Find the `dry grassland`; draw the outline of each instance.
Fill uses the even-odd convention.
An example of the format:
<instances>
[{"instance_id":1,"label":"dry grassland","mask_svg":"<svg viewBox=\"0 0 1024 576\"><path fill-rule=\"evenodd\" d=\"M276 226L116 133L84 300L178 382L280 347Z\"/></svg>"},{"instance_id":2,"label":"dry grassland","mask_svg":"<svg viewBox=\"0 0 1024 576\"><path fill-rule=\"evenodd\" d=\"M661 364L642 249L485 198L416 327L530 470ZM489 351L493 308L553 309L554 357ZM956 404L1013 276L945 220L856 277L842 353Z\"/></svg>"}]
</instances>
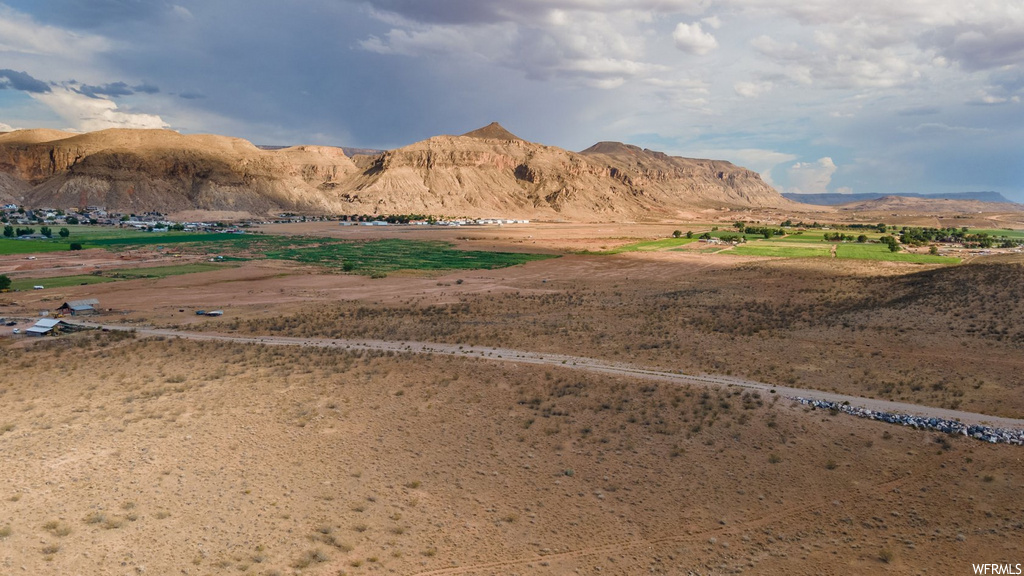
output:
<instances>
[{"instance_id":1,"label":"dry grassland","mask_svg":"<svg viewBox=\"0 0 1024 576\"><path fill-rule=\"evenodd\" d=\"M117 334L85 333L28 347L1 347L5 384L0 390L0 447L3 459L0 505L0 572L33 574L523 574L772 573L777 574L970 572L970 562L1021 558L1024 472L1016 446L992 446L793 407L789 401L732 391L658 385L630 379L461 358L347 353L342 351L123 337Z\"/></svg>"},{"instance_id":2,"label":"dry grassland","mask_svg":"<svg viewBox=\"0 0 1024 576\"><path fill-rule=\"evenodd\" d=\"M458 286L446 280L443 290L377 298L365 296L319 303L294 314L256 316L213 325L209 328L249 333L318 337L434 341L562 353L630 362L664 369L737 375L760 381L1019 418L1024 410L1024 269L1019 257L939 268L891 263L821 260L764 260L732 262L727 257L676 252L622 257L570 257L499 273L502 277L470 275Z\"/></svg>"}]
</instances>

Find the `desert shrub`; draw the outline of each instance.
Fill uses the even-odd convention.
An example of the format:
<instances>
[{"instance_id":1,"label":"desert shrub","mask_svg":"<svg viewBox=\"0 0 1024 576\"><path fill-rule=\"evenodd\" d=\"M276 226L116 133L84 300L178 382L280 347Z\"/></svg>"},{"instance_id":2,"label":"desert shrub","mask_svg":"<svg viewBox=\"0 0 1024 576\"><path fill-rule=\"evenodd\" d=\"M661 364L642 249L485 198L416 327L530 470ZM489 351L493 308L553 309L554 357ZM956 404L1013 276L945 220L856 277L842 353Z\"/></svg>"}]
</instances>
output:
<instances>
[{"instance_id":1,"label":"desert shrub","mask_svg":"<svg viewBox=\"0 0 1024 576\"><path fill-rule=\"evenodd\" d=\"M318 549L308 550L297 559L292 565L295 568L300 568L298 569L306 568L314 564L318 564L326 562L329 559L327 555Z\"/></svg>"}]
</instances>

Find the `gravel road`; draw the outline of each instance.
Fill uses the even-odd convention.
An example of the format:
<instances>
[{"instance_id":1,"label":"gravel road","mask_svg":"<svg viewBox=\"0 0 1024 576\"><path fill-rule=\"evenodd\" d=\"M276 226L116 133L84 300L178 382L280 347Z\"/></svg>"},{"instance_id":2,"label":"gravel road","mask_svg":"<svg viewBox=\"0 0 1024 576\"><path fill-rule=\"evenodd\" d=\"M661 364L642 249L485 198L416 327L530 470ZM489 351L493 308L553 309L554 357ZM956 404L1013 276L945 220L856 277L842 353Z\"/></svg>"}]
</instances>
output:
<instances>
[{"instance_id":1,"label":"gravel road","mask_svg":"<svg viewBox=\"0 0 1024 576\"><path fill-rule=\"evenodd\" d=\"M243 336L149 328L141 328L74 321L70 323L86 327L125 331L132 330L142 336L157 336L270 345L297 346L353 350L369 350L402 353L451 355L514 363L557 366L606 374L625 375L652 380L720 387L732 386L793 398L799 397L837 402L845 402L871 410L939 418L1000 428L1024 428L1024 419L998 417L975 413L914 404L851 396L817 390L779 386L722 375L690 374L646 368L629 364L576 356L542 353L504 348L407 341L401 342L374 340L304 338L277 336Z\"/></svg>"}]
</instances>

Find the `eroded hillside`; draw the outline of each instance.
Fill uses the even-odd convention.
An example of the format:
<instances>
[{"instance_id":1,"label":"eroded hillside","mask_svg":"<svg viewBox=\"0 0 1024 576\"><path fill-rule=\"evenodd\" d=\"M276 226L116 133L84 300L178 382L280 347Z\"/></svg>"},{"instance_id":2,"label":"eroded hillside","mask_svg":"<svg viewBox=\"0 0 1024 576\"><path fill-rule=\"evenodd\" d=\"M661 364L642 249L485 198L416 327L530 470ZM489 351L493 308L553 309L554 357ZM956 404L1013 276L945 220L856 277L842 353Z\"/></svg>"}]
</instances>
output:
<instances>
[{"instance_id":1,"label":"eroded hillside","mask_svg":"<svg viewBox=\"0 0 1024 576\"><path fill-rule=\"evenodd\" d=\"M548 218L576 220L671 219L686 210L713 208L743 208L790 205L755 173L725 162L676 158L645 150L628 156L634 147L601 145L579 154L523 140L494 124L461 136L440 136L380 154L349 159L340 148L305 146L280 149L259 148L241 139L207 135L184 135L164 130L110 130L80 135L48 130L18 131L0 135L0 192L3 198L36 207L70 208L96 206L122 212L205 210L243 212L259 215L283 210L343 214L425 214L443 216Z\"/></svg>"}]
</instances>

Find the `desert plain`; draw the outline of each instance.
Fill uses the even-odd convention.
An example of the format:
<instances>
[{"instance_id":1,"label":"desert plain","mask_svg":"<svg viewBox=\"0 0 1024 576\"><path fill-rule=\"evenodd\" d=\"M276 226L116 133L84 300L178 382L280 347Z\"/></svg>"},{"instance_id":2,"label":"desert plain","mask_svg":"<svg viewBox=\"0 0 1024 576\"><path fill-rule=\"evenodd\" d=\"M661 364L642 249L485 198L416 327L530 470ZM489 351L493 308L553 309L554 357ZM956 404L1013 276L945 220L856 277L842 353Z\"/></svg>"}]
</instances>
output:
<instances>
[{"instance_id":1,"label":"desert plain","mask_svg":"<svg viewBox=\"0 0 1024 576\"><path fill-rule=\"evenodd\" d=\"M972 564L1024 562L1024 448L898 426L810 408L781 395L727 385L669 382L637 375L603 373L570 363L529 364L512 358L454 353L461 346L582 357L675 373L705 374L1018 420L1024 417L1024 257L1017 253L965 257L956 265L827 258L770 258L731 253L694 242L669 249L606 253L637 240L665 238L682 225L538 224L489 228L341 227L336 221L263 226L264 233L358 240L381 238L444 240L461 249L545 254L554 257L491 270L399 271L375 278L293 261L250 259L195 273L0 294L0 316L22 319L19 326L66 301L97 298L102 312L88 321L130 330L85 330L52 338L1 338L0 435L3 466L0 500L0 572L14 574L973 574ZM0 274L37 279L103 269L208 262L209 253L142 248L114 252L102 249L0 257ZM325 340L436 343L448 352L432 354L314 345ZM199 310L223 310L223 317L199 316ZM199 339L215 334L245 341Z\"/></svg>"}]
</instances>

